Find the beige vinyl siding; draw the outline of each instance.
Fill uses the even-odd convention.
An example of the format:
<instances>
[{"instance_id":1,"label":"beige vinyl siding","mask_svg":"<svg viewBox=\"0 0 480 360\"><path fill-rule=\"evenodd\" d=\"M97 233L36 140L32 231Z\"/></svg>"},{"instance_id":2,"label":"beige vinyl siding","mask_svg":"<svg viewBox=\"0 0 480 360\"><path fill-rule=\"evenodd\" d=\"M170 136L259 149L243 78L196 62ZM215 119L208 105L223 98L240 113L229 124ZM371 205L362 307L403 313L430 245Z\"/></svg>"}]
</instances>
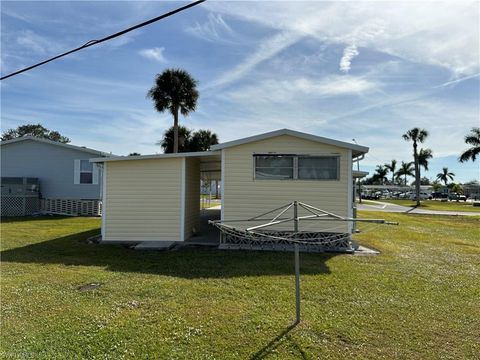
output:
<instances>
[{"instance_id":1,"label":"beige vinyl siding","mask_svg":"<svg viewBox=\"0 0 480 360\"><path fill-rule=\"evenodd\" d=\"M250 218L296 200L344 216L348 216L348 166L347 157L349 151L343 148L302 139L287 135L277 137L224 149L224 182L223 215L225 220ZM252 156L256 153L304 154L313 155L340 155L340 180L254 180L254 160ZM315 224L311 221L301 223L301 230L314 229ZM337 226L347 228L343 224L322 222L323 228ZM306 215L303 211L300 215Z\"/></svg>"},{"instance_id":2,"label":"beige vinyl siding","mask_svg":"<svg viewBox=\"0 0 480 360\"><path fill-rule=\"evenodd\" d=\"M180 240L181 184L182 158L174 158L170 159L152 159L129 161L116 161L108 163L106 169L105 194L106 200L105 209L105 222L104 240L111 241L132 241L167 240L176 241Z\"/></svg>"},{"instance_id":3,"label":"beige vinyl siding","mask_svg":"<svg viewBox=\"0 0 480 360\"><path fill-rule=\"evenodd\" d=\"M198 158L186 158L185 169L185 227L184 232L185 240L193 235L193 229L198 227L200 215L200 162Z\"/></svg>"}]
</instances>

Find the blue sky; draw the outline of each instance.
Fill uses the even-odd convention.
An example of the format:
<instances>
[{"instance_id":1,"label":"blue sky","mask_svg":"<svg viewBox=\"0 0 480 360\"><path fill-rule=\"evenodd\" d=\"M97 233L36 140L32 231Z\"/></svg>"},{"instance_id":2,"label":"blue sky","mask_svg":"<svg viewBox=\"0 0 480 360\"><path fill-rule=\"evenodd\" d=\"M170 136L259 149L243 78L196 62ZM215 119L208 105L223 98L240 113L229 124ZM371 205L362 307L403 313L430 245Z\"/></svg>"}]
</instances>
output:
<instances>
[{"instance_id":1,"label":"blue sky","mask_svg":"<svg viewBox=\"0 0 480 360\"><path fill-rule=\"evenodd\" d=\"M285 127L350 142L354 137L359 144L370 147L370 152L362 164L363 169L373 171L374 167L394 159L411 161L411 145L402 140L401 135L414 126L426 128L431 133L424 146L432 149L434 154L427 176L433 178L445 165L456 174L456 181L467 181L480 178L479 163L459 164L456 159L466 147L462 138L474 126L480 126L480 95L479 2L305 2L220 2L210 1L168 19L1 82L1 126L3 130L28 122L39 122L70 137L73 143L123 155L134 151L144 154L162 152L155 144L172 122L170 114L157 114L145 94L153 84L155 74L172 67L187 69L199 82L200 98L197 111L180 122L188 127L212 129L225 141ZM1 1L1 72L5 74L163 13L184 4L176 2L77 1L47 2Z\"/></svg>"}]
</instances>

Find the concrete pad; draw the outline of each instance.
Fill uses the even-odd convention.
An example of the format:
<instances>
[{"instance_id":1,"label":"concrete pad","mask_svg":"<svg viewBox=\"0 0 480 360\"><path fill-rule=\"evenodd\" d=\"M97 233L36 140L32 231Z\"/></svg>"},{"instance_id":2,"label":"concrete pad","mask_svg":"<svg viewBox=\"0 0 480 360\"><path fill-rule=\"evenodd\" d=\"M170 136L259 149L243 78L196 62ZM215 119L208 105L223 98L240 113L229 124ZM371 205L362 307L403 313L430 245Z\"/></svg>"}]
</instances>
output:
<instances>
[{"instance_id":1,"label":"concrete pad","mask_svg":"<svg viewBox=\"0 0 480 360\"><path fill-rule=\"evenodd\" d=\"M360 245L354 252L354 255L363 256L372 255L376 255L380 254L380 252L376 250L368 248L364 246Z\"/></svg>"},{"instance_id":2,"label":"concrete pad","mask_svg":"<svg viewBox=\"0 0 480 360\"><path fill-rule=\"evenodd\" d=\"M138 250L168 250L175 246L178 242L176 241L145 241L140 243L133 247L133 249Z\"/></svg>"}]
</instances>

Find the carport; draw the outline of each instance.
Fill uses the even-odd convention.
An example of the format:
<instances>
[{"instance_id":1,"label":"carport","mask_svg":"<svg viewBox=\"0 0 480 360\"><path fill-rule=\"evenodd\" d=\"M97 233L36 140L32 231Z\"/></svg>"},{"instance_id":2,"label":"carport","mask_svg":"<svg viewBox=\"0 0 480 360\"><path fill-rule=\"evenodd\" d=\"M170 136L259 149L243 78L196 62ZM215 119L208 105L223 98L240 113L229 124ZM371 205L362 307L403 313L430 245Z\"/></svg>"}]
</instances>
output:
<instances>
[{"instance_id":1,"label":"carport","mask_svg":"<svg viewBox=\"0 0 480 360\"><path fill-rule=\"evenodd\" d=\"M200 179L217 180L221 179L221 152L210 151L204 152L102 158L91 161L102 164L104 171L102 194L103 192L102 242L126 242L137 243L147 241L185 241L192 238L201 242L207 228L200 219L210 214L214 218L219 216L219 211L209 211L201 214L200 207Z\"/></svg>"}]
</instances>

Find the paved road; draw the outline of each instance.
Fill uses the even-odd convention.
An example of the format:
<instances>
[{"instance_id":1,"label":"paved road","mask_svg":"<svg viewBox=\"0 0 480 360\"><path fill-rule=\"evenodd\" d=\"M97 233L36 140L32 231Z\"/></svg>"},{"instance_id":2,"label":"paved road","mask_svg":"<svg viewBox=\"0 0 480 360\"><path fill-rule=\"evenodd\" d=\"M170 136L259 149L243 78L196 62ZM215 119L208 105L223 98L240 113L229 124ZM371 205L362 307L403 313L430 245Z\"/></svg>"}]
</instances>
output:
<instances>
[{"instance_id":1,"label":"paved road","mask_svg":"<svg viewBox=\"0 0 480 360\"><path fill-rule=\"evenodd\" d=\"M388 203L377 201L370 201L369 199L369 204L363 203L361 204L357 203L357 210L368 211L393 212L398 213L426 214L429 215L446 215L457 216L461 215L472 216L480 216L480 212L468 212L452 211L430 210L418 208L404 206Z\"/></svg>"}]
</instances>

